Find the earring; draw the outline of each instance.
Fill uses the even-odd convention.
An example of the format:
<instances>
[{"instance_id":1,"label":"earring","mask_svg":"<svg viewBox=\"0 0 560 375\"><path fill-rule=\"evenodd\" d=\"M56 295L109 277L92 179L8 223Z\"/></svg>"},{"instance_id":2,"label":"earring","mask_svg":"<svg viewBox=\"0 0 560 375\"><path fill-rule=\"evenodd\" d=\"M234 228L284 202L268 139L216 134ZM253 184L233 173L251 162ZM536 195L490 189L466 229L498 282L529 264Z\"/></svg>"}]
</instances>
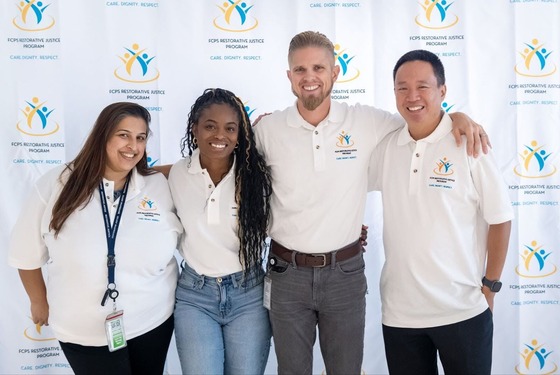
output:
<instances>
[{"instance_id":1,"label":"earring","mask_svg":"<svg viewBox=\"0 0 560 375\"><path fill-rule=\"evenodd\" d=\"M196 146L198 142L197 140L198 139L193 137L193 142L192 140L193 144L194 145Z\"/></svg>"},{"instance_id":2,"label":"earring","mask_svg":"<svg viewBox=\"0 0 560 375\"><path fill-rule=\"evenodd\" d=\"M236 143L235 147L234 148L234 149L238 149L239 147L239 143Z\"/></svg>"}]
</instances>

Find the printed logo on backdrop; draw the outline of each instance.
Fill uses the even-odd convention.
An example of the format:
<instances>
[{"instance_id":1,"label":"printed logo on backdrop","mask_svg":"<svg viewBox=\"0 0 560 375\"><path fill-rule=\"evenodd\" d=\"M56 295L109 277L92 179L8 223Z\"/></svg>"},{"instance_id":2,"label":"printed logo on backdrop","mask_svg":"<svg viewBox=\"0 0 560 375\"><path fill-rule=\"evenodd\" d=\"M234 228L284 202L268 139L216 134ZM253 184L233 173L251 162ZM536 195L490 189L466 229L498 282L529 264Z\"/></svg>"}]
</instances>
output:
<instances>
[{"instance_id":1,"label":"printed logo on backdrop","mask_svg":"<svg viewBox=\"0 0 560 375\"><path fill-rule=\"evenodd\" d=\"M539 243L535 239L529 244L525 244L520 252L520 256L522 261L521 264L516 267L515 271L520 277L533 279L549 277L557 272L557 267L549 258L552 252Z\"/></svg>"},{"instance_id":2,"label":"printed logo on backdrop","mask_svg":"<svg viewBox=\"0 0 560 375\"><path fill-rule=\"evenodd\" d=\"M54 118L55 109L47 104L47 100L43 100L35 96L29 100L25 100L20 111L21 115L15 126L24 139L13 140L10 145L16 149L16 156L12 161L16 164L61 164L64 153L64 143L55 141L50 139L61 129L59 124ZM21 156L22 152L36 157L22 158ZM52 155L57 153L60 155Z\"/></svg>"},{"instance_id":3,"label":"printed logo on backdrop","mask_svg":"<svg viewBox=\"0 0 560 375\"><path fill-rule=\"evenodd\" d=\"M247 112L249 118L250 120L253 114L256 110L256 108L253 108L249 105L247 104L250 102L243 102L245 111Z\"/></svg>"},{"instance_id":4,"label":"printed logo on backdrop","mask_svg":"<svg viewBox=\"0 0 560 375\"><path fill-rule=\"evenodd\" d=\"M147 162L149 167L152 167L156 165L159 160L160 159L156 159L152 158L149 154L147 157Z\"/></svg>"},{"instance_id":5,"label":"printed logo on backdrop","mask_svg":"<svg viewBox=\"0 0 560 375\"><path fill-rule=\"evenodd\" d=\"M358 77L360 76L361 72L356 66L354 59L357 56L352 53L349 53L348 49L343 47L337 43L334 47L335 62L340 68L340 72L335 83L337 88L333 88L331 95L331 99L338 100L346 100L351 99L351 96L358 95L366 93L366 89L363 87L346 88L339 88L338 84L342 84L346 87L350 86L347 84L355 84L359 83Z\"/></svg>"},{"instance_id":6,"label":"printed logo on backdrop","mask_svg":"<svg viewBox=\"0 0 560 375\"><path fill-rule=\"evenodd\" d=\"M536 339L532 339L529 343L524 343L520 353L522 360L515 368L515 372L520 375L546 375L555 373L558 369L558 365L552 361L549 357L553 352L550 347L546 343L540 342Z\"/></svg>"},{"instance_id":7,"label":"printed logo on backdrop","mask_svg":"<svg viewBox=\"0 0 560 375\"><path fill-rule=\"evenodd\" d=\"M19 347L17 350L18 358L29 363L33 363L33 365L22 364L20 369L25 371L51 369L57 368L70 370L70 368L51 330L49 326L42 326L33 324L25 329L23 333L25 338L34 343L28 347ZM54 361L65 361L63 362L52 362ZM50 361L45 363L45 360ZM50 341L56 341L53 343Z\"/></svg>"},{"instance_id":8,"label":"printed logo on backdrop","mask_svg":"<svg viewBox=\"0 0 560 375\"><path fill-rule=\"evenodd\" d=\"M514 173L518 176L526 178L532 178L537 179L551 176L556 173L557 170L555 166L548 160L552 154L546 150L545 145L539 145L538 141L534 140L527 144L525 144L522 151L519 155L521 163L514 167Z\"/></svg>"},{"instance_id":9,"label":"printed logo on backdrop","mask_svg":"<svg viewBox=\"0 0 560 375\"><path fill-rule=\"evenodd\" d=\"M358 78L360 74L360 70L356 68L352 62L355 56L355 55L350 56L347 51L347 49L343 49L339 44L334 45L334 52L335 56L336 64L340 66L340 73L336 83L344 83L352 81Z\"/></svg>"},{"instance_id":10,"label":"printed logo on backdrop","mask_svg":"<svg viewBox=\"0 0 560 375\"><path fill-rule=\"evenodd\" d=\"M459 17L452 13L450 9L454 2L445 0L425 0L419 3L422 9L422 13L416 16L415 20L416 24L424 28L431 29L444 29L449 28L455 25L459 22Z\"/></svg>"},{"instance_id":11,"label":"printed logo on backdrop","mask_svg":"<svg viewBox=\"0 0 560 375\"><path fill-rule=\"evenodd\" d=\"M558 100L552 100L560 88L560 82L557 75L551 83L551 79L558 70L556 65L553 60L556 54L541 40L535 38L524 43L521 49L516 51L518 55L518 61L514 66L514 70L519 77L523 77L531 81L510 83L508 87L512 95L509 103L511 106L528 105L549 105L558 106ZM540 77L542 81L537 81Z\"/></svg>"},{"instance_id":12,"label":"printed logo on backdrop","mask_svg":"<svg viewBox=\"0 0 560 375\"><path fill-rule=\"evenodd\" d=\"M258 25L258 20L250 15L249 13L252 9L254 5L250 5L248 2L239 0L226 0L217 6L222 14L214 19L213 23L215 27L221 30L229 32L246 32L255 29Z\"/></svg>"},{"instance_id":13,"label":"printed logo on backdrop","mask_svg":"<svg viewBox=\"0 0 560 375\"><path fill-rule=\"evenodd\" d=\"M249 50L265 43L263 38L245 38L238 34L256 29L259 24L258 20L250 15L254 6L245 1L239 1L227 0L217 6L222 14L213 20L213 24L216 29L230 33L234 33L237 37L212 37L208 39L210 53L209 57L211 61L261 61L261 55L256 51L251 51L249 55ZM223 47L218 50L213 46L218 46Z\"/></svg>"},{"instance_id":14,"label":"printed logo on backdrop","mask_svg":"<svg viewBox=\"0 0 560 375\"><path fill-rule=\"evenodd\" d=\"M557 173L557 168L552 162L553 153L549 151L550 146L544 144L540 144L538 140L532 140L522 146L521 152L519 152L519 163L512 168L513 175L528 180L526 183L509 185L509 190L516 190L519 192L516 196L520 200L511 202L513 206L529 206L533 205L548 206L558 206L560 199L560 185L549 182L546 180Z\"/></svg>"},{"instance_id":15,"label":"printed logo on backdrop","mask_svg":"<svg viewBox=\"0 0 560 375\"><path fill-rule=\"evenodd\" d=\"M27 327L24 331L24 336L29 340L42 342L47 341L51 341L56 340L52 332L48 326L42 326L37 324L33 324L32 326Z\"/></svg>"},{"instance_id":16,"label":"printed logo on backdrop","mask_svg":"<svg viewBox=\"0 0 560 375\"><path fill-rule=\"evenodd\" d=\"M46 136L54 134L60 129L60 125L50 117L54 109L51 109L47 106L46 101L41 101L38 97L34 97L29 101L25 101L26 104L24 108L19 110L23 114L23 118L17 122L16 127L22 133L31 136Z\"/></svg>"},{"instance_id":17,"label":"printed logo on backdrop","mask_svg":"<svg viewBox=\"0 0 560 375\"><path fill-rule=\"evenodd\" d=\"M34 32L35 31L43 31L52 28L55 24L55 19L49 15L47 10L51 4L43 1L27 0L22 0L16 4L19 14L14 18L12 22L14 26L21 30Z\"/></svg>"},{"instance_id":18,"label":"printed logo on backdrop","mask_svg":"<svg viewBox=\"0 0 560 375\"><path fill-rule=\"evenodd\" d=\"M461 51L464 46L460 43L465 40L465 36L461 34L444 34L441 32L452 32L453 28L459 23L459 17L452 12L452 6L455 2L444 0L422 0L419 4L423 11L415 17L414 22L423 29L426 29L422 35L410 35L408 40L422 43L426 48L440 57L457 57L461 56Z\"/></svg>"},{"instance_id":19,"label":"printed logo on backdrop","mask_svg":"<svg viewBox=\"0 0 560 375\"><path fill-rule=\"evenodd\" d=\"M451 103L444 101L446 102L442 102L441 107L446 113L450 113L451 109L456 105L454 104L449 104Z\"/></svg>"},{"instance_id":20,"label":"printed logo on backdrop","mask_svg":"<svg viewBox=\"0 0 560 375\"><path fill-rule=\"evenodd\" d=\"M114 72L115 77L122 81L133 83L146 83L154 81L158 79L160 75L159 71L152 62L155 58L155 56L150 55L147 48L142 48L138 43L133 43L131 47L122 47L125 51L123 54L118 56L122 64L115 69Z\"/></svg>"},{"instance_id":21,"label":"printed logo on backdrop","mask_svg":"<svg viewBox=\"0 0 560 375\"><path fill-rule=\"evenodd\" d=\"M38 60L48 60L52 61L58 59L58 49L60 45L61 39L59 35L52 35L51 31L48 38L43 35L31 34L24 36L19 35L15 36L9 36L5 39L13 48L9 54L9 59L21 61ZM52 29L55 24L55 19L49 13L51 4L46 2L33 0L22 0L15 4L19 12L17 16L13 18L12 23L15 28L11 30L17 31L16 29L27 32L39 32Z\"/></svg>"},{"instance_id":22,"label":"printed logo on backdrop","mask_svg":"<svg viewBox=\"0 0 560 375\"><path fill-rule=\"evenodd\" d=\"M335 144L336 148L334 152L335 152L335 156L336 160L342 160L357 159L357 149L353 146L355 146L353 135L344 130L340 130L342 131L335 137L336 139Z\"/></svg>"},{"instance_id":23,"label":"printed logo on backdrop","mask_svg":"<svg viewBox=\"0 0 560 375\"><path fill-rule=\"evenodd\" d=\"M524 43L524 47L523 50L518 52L522 59L515 67L514 69L517 74L528 77L545 77L554 74L557 70L556 66L549 57L553 52L547 49L544 43L535 38L530 41L530 43Z\"/></svg>"}]
</instances>

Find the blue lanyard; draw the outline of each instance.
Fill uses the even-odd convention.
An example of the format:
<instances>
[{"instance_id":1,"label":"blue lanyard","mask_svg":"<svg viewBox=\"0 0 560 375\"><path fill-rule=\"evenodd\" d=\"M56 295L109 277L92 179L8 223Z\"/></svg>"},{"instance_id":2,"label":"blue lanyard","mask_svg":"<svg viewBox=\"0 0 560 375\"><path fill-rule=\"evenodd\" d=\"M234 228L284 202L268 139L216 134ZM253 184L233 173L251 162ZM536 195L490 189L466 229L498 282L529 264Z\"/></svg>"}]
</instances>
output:
<instances>
[{"instance_id":1,"label":"blue lanyard","mask_svg":"<svg viewBox=\"0 0 560 375\"><path fill-rule=\"evenodd\" d=\"M105 292L100 305L104 306L108 297L109 297L115 302L119 294L116 288L115 279L115 251L114 253L116 238L124 207L130 179L130 175L128 175L120 199L112 226L111 223L110 216L103 182L100 183L99 188L106 235L108 251L107 256L108 280L107 290Z\"/></svg>"}]
</instances>

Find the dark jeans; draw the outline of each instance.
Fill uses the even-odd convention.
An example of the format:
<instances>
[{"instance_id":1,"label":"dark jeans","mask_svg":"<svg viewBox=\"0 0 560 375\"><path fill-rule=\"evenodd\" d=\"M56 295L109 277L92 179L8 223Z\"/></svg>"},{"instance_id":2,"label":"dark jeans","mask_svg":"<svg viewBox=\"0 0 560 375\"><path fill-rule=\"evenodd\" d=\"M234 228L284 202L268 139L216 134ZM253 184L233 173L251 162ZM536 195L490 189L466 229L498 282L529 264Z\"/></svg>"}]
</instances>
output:
<instances>
[{"instance_id":1,"label":"dark jeans","mask_svg":"<svg viewBox=\"0 0 560 375\"><path fill-rule=\"evenodd\" d=\"M438 352L445 374L454 375L482 375L491 374L493 325L492 314L488 308L486 311L470 319L449 325L427 328L402 328L390 327L383 325L383 333L386 356L390 375L429 375L438 374L437 357Z\"/></svg>"},{"instance_id":2,"label":"dark jeans","mask_svg":"<svg viewBox=\"0 0 560 375\"><path fill-rule=\"evenodd\" d=\"M318 326L321 351L325 364L327 374L360 375L363 355L365 317L365 297L367 286L364 271L365 266L362 253L351 258L320 268L301 267L291 264L272 254L276 262L272 267L269 261L269 275L271 279L271 309L269 314L271 321L278 364L278 375L292 374L303 375L312 373L313 359L313 348L316 338L316 330Z\"/></svg>"},{"instance_id":3,"label":"dark jeans","mask_svg":"<svg viewBox=\"0 0 560 375\"><path fill-rule=\"evenodd\" d=\"M174 327L173 315L158 327L142 335L127 341L127 347L113 352L108 351L108 346L96 347L60 342L61 347L69 363L76 375L85 375L112 374L119 375L142 374L151 375L163 373L166 357Z\"/></svg>"}]
</instances>

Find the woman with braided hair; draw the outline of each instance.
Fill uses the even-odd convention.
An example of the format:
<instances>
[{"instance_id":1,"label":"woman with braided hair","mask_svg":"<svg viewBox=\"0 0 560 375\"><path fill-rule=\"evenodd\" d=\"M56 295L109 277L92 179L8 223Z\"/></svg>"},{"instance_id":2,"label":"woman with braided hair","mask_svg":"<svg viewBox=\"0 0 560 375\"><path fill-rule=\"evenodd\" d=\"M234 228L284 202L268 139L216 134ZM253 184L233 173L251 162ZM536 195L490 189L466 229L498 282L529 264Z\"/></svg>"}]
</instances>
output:
<instances>
[{"instance_id":1,"label":"woman with braided hair","mask_svg":"<svg viewBox=\"0 0 560 375\"><path fill-rule=\"evenodd\" d=\"M263 251L267 234L271 188L270 174L263 159L256 149L252 127L243 103L232 92L218 88L206 90L195 102L190 111L186 133L181 143L182 159L172 166L169 175L169 183L178 214L185 230L181 243L181 253L184 259L181 276L176 290L175 331L180 362L184 374L263 374L268 358L271 334L268 312L263 306Z\"/></svg>"}]
</instances>

